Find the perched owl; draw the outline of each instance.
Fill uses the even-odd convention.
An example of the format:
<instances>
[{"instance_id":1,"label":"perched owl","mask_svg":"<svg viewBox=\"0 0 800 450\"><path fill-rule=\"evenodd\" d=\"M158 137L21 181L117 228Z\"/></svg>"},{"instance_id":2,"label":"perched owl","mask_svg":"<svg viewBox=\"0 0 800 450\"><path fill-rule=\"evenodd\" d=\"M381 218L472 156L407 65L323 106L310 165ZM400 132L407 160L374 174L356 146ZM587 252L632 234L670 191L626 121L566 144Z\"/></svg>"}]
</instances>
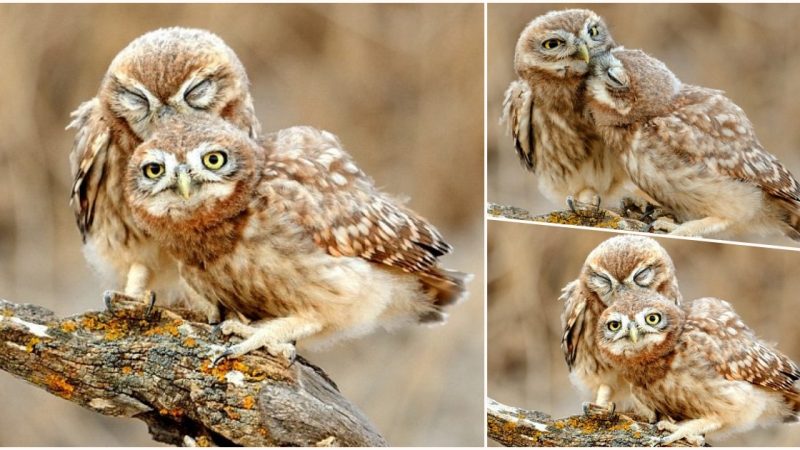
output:
<instances>
[{"instance_id":1,"label":"perched owl","mask_svg":"<svg viewBox=\"0 0 800 450\"><path fill-rule=\"evenodd\" d=\"M613 400L626 400L627 383L623 382L615 368L598 359L595 344L594 330L601 314L608 306L613 305L622 292L643 290L659 292L675 303L680 305L681 297L673 263L666 251L654 240L646 237L633 235L621 235L604 241L588 255L578 278L565 286L559 299L564 301L564 310L561 317L563 330L562 347L572 380L577 386L590 389L596 396L595 404L584 404L585 413L598 409L613 412L614 406Z\"/></svg>"},{"instance_id":2,"label":"perched owl","mask_svg":"<svg viewBox=\"0 0 800 450\"><path fill-rule=\"evenodd\" d=\"M160 127L164 120L172 116L194 117L205 116L220 117L253 136L260 132L260 126L254 114L245 71L234 52L217 36L200 29L168 28L150 32L134 40L114 58L103 79L97 96L81 105L73 114L74 120L68 128L75 128L77 132L70 158L74 179L71 200L84 244L84 253L91 266L118 286L123 283L125 294L138 297L147 289L172 292L181 285L174 260L163 251L159 245L134 224L129 207L123 200L123 183L133 149ZM176 295L197 296L189 292L180 293Z\"/></svg>"},{"instance_id":3,"label":"perched owl","mask_svg":"<svg viewBox=\"0 0 800 450\"><path fill-rule=\"evenodd\" d=\"M683 84L659 61L638 50L618 50L596 58L588 84L589 108L606 145L621 156L627 171L634 183L651 197L669 209L682 224L671 230L672 234L687 236L732 235L743 233L784 233L793 239L800 239L800 186L788 170L761 146L745 113L720 91Z\"/></svg>"},{"instance_id":4,"label":"perched owl","mask_svg":"<svg viewBox=\"0 0 800 450\"><path fill-rule=\"evenodd\" d=\"M311 337L316 342L364 334L379 326L390 327L407 323L444 321L444 308L458 301L465 293L466 274L441 268L437 259L452 250L432 225L379 190L356 165L333 134L308 127L296 127L269 134L261 145L225 121L206 118L188 121L177 119L137 148L127 169L126 197L138 224L168 249L181 264L181 274L199 293L254 322L225 321L222 332L239 334L248 339L227 349L221 356L238 356L264 346L271 354L293 356L293 341Z\"/></svg>"},{"instance_id":5,"label":"perched owl","mask_svg":"<svg viewBox=\"0 0 800 450\"><path fill-rule=\"evenodd\" d=\"M701 298L679 307L670 300L654 292L643 291L623 293L601 316L595 330L598 350L601 357L616 368L631 385L631 393L649 408L680 422L661 421L658 428L670 430L671 434L658 442L665 444L684 438L697 445L702 445L704 433L746 431L758 425L783 422L797 422L800 417L800 368L788 358L757 338L751 329L744 324L728 302L714 298Z\"/></svg>"},{"instance_id":6,"label":"perched owl","mask_svg":"<svg viewBox=\"0 0 800 450\"><path fill-rule=\"evenodd\" d=\"M571 9L550 12L535 19L526 26L517 43L515 54L515 69L520 79L513 82L506 91L502 119L513 138L516 151L524 167L537 176L539 188L543 195L556 204L562 204L566 197L571 207L573 198L579 202L599 205L601 199L612 202L620 199L627 180L617 156L607 151L585 109L585 81L591 59L607 51L615 45L603 20L590 10Z\"/></svg>"}]
</instances>

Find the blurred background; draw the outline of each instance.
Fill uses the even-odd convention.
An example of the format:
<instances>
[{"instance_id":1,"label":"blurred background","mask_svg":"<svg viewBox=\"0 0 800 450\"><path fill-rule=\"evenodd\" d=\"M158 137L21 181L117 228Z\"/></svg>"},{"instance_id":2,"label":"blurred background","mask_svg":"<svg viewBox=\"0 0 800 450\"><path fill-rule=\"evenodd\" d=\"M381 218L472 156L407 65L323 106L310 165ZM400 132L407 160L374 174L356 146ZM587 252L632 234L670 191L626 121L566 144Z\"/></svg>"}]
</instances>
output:
<instances>
[{"instance_id":1,"label":"blurred background","mask_svg":"<svg viewBox=\"0 0 800 450\"><path fill-rule=\"evenodd\" d=\"M581 402L590 400L593 395L580 393L569 381L567 367L560 347L562 302L557 301L562 287L577 277L588 253L603 241L616 235L610 232L540 225L531 225L488 220L488 361L488 396L502 403L544 412L556 417L581 414ZM673 259L683 297L689 299L711 296L729 301L743 320L761 338L775 345L783 353L800 364L800 329L797 325L800 309L797 299L800 285L797 269L800 265L800 252L748 246L702 242L672 238L656 238ZM721 439L709 439L713 446L796 446L800 440L800 426L776 425Z\"/></svg>"},{"instance_id":2,"label":"blurred background","mask_svg":"<svg viewBox=\"0 0 800 450\"><path fill-rule=\"evenodd\" d=\"M800 128L796 125L800 112L800 104L793 95L800 72L800 34L796 31L800 18L800 4L650 4L488 4L488 45L487 188L489 201L521 207L536 213L544 213L565 205L553 205L538 192L536 178L521 167L510 137L499 123L504 93L509 83L518 78L513 69L513 58L516 42L525 25L536 17L551 10L573 8L589 8L604 18L615 41L628 48L638 48L663 61L683 82L722 90L747 113L762 144L784 164L796 177L800 177ZM770 238L745 237L747 241L767 242L782 245L794 245L791 239L778 236Z\"/></svg>"},{"instance_id":3,"label":"blurred background","mask_svg":"<svg viewBox=\"0 0 800 450\"><path fill-rule=\"evenodd\" d=\"M87 268L80 250L80 237L67 202L71 181L67 159L74 132L65 130L71 111L94 95L113 56L136 37L155 28L175 25L204 28L219 34L240 57L249 74L256 110L266 132L304 123L335 132L360 165L387 192L410 197L409 206L432 221L457 250L443 261L445 266L476 274L468 301L454 308L446 326L377 334L318 353L300 352L329 373L347 397L361 408L393 446L483 445L483 163L483 5L216 5L100 4L96 5L0 5L0 99L0 296L12 301L37 303L63 316L101 308L103 287ZM75 446L153 445L143 423L133 420L108 418L78 407L0 372L0 446Z\"/></svg>"}]
</instances>

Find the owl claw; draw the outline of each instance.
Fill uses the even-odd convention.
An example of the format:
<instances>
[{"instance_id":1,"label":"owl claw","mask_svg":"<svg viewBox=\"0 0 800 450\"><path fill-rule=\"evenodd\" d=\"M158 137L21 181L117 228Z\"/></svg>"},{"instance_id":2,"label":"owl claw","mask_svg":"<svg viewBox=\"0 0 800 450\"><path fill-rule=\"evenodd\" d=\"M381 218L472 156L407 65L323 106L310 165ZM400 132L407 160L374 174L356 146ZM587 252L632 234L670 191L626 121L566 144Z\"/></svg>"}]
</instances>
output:
<instances>
[{"instance_id":1,"label":"owl claw","mask_svg":"<svg viewBox=\"0 0 800 450\"><path fill-rule=\"evenodd\" d=\"M122 316L134 319L141 318L148 320L152 317L156 300L156 294L152 291L145 291L142 297L138 298L134 297L112 290L108 290L103 293L103 301L107 311L112 315L117 316ZM141 310L144 305L144 311Z\"/></svg>"},{"instance_id":2,"label":"owl claw","mask_svg":"<svg viewBox=\"0 0 800 450\"><path fill-rule=\"evenodd\" d=\"M608 402L605 406L590 402L585 402L581 405L585 416L589 416L607 419L609 419L614 416L616 406L614 402Z\"/></svg>"},{"instance_id":3,"label":"owl claw","mask_svg":"<svg viewBox=\"0 0 800 450\"><path fill-rule=\"evenodd\" d=\"M226 359L230 356L234 354L232 347L228 347L218 356L212 361L211 366L211 367L215 367L221 362Z\"/></svg>"}]
</instances>

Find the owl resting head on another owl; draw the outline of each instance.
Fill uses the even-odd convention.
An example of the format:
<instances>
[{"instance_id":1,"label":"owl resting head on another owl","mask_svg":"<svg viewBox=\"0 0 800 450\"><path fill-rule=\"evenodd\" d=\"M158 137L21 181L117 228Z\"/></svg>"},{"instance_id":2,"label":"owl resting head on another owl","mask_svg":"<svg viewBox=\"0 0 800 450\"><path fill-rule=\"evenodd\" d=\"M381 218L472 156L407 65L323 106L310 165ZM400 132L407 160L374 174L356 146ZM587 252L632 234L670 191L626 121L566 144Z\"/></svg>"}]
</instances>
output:
<instances>
[{"instance_id":1,"label":"owl resting head on another owl","mask_svg":"<svg viewBox=\"0 0 800 450\"><path fill-rule=\"evenodd\" d=\"M681 91L681 82L667 67L664 63L639 50L618 49L599 56L592 61L591 73L587 81L587 90L589 98L589 107L596 124L600 126L621 126L661 115L673 108L673 98Z\"/></svg>"},{"instance_id":2,"label":"owl resting head on another owl","mask_svg":"<svg viewBox=\"0 0 800 450\"><path fill-rule=\"evenodd\" d=\"M243 66L234 52L217 36L207 31L175 27L149 32L134 40L114 58L103 81L98 95L111 125L118 131L132 134L141 141L147 138L161 123L163 119L173 115L212 114L232 122L255 137L261 130L253 113L252 101L248 89L248 79Z\"/></svg>"},{"instance_id":3,"label":"owl resting head on another owl","mask_svg":"<svg viewBox=\"0 0 800 450\"><path fill-rule=\"evenodd\" d=\"M552 11L535 19L526 26L517 43L515 53L515 70L520 77L528 79L532 73L558 78L581 77L588 71L590 59L604 52L615 46L605 23L601 17L589 10L569 9L571 10Z\"/></svg>"},{"instance_id":4,"label":"owl resting head on another owl","mask_svg":"<svg viewBox=\"0 0 800 450\"><path fill-rule=\"evenodd\" d=\"M606 306L613 304L617 296L623 291L641 289L660 292L679 304L681 298L675 274L675 268L671 259L663 247L654 240L645 236L623 235L606 240L596 247L587 257L579 278L587 290L596 296Z\"/></svg>"}]
</instances>

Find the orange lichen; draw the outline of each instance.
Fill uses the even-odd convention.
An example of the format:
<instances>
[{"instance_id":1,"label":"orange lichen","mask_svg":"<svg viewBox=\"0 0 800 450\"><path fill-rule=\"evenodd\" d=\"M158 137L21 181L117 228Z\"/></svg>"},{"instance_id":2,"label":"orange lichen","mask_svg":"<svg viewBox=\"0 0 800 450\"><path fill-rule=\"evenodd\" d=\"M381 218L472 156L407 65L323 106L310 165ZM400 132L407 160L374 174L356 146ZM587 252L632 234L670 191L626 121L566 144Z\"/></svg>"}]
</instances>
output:
<instances>
[{"instance_id":1,"label":"orange lichen","mask_svg":"<svg viewBox=\"0 0 800 450\"><path fill-rule=\"evenodd\" d=\"M179 408L176 408L170 409L163 408L159 410L159 414L163 416L170 416L175 418L179 418L183 415L183 411Z\"/></svg>"},{"instance_id":2,"label":"orange lichen","mask_svg":"<svg viewBox=\"0 0 800 450\"><path fill-rule=\"evenodd\" d=\"M77 330L77 324L73 321L69 320L62 323L61 322L60 328L63 332L70 333L71 333Z\"/></svg>"},{"instance_id":3,"label":"orange lichen","mask_svg":"<svg viewBox=\"0 0 800 450\"><path fill-rule=\"evenodd\" d=\"M124 375L128 375L132 373L132 369L130 366L126 366L121 369L121 370Z\"/></svg>"},{"instance_id":4,"label":"orange lichen","mask_svg":"<svg viewBox=\"0 0 800 450\"><path fill-rule=\"evenodd\" d=\"M197 346L197 343L195 339L191 338L187 338L183 341L183 345L188 348L193 348Z\"/></svg>"},{"instance_id":5,"label":"orange lichen","mask_svg":"<svg viewBox=\"0 0 800 450\"><path fill-rule=\"evenodd\" d=\"M144 334L146 336L152 336L158 334L165 335L163 334L168 334L174 337L178 337L180 334L178 327L184 323L180 320L174 320L170 322L163 325L156 326L152 328L145 331Z\"/></svg>"},{"instance_id":6,"label":"orange lichen","mask_svg":"<svg viewBox=\"0 0 800 450\"><path fill-rule=\"evenodd\" d=\"M265 437L267 437L269 434L268 430L262 427L261 427L257 429L257 430L259 434Z\"/></svg>"},{"instance_id":7,"label":"orange lichen","mask_svg":"<svg viewBox=\"0 0 800 450\"><path fill-rule=\"evenodd\" d=\"M255 406L256 402L253 396L245 396L242 403L244 408L249 410L253 408Z\"/></svg>"},{"instance_id":8,"label":"orange lichen","mask_svg":"<svg viewBox=\"0 0 800 450\"><path fill-rule=\"evenodd\" d=\"M202 447L211 447L211 443L208 438L207 436L201 436L197 438L195 442L196 442L197 446Z\"/></svg>"},{"instance_id":9,"label":"orange lichen","mask_svg":"<svg viewBox=\"0 0 800 450\"><path fill-rule=\"evenodd\" d=\"M236 412L235 408L228 406L227 406L223 408L229 418L233 420L239 420L241 416Z\"/></svg>"},{"instance_id":10,"label":"orange lichen","mask_svg":"<svg viewBox=\"0 0 800 450\"><path fill-rule=\"evenodd\" d=\"M84 316L81 320L81 326L90 331L103 331L105 339L114 341L123 337L130 331L127 321L116 319L105 322L99 321L95 316Z\"/></svg>"},{"instance_id":11,"label":"orange lichen","mask_svg":"<svg viewBox=\"0 0 800 450\"><path fill-rule=\"evenodd\" d=\"M48 375L45 381L50 391L66 399L71 398L74 391L75 387L68 383L66 379L58 375L52 374Z\"/></svg>"}]
</instances>

